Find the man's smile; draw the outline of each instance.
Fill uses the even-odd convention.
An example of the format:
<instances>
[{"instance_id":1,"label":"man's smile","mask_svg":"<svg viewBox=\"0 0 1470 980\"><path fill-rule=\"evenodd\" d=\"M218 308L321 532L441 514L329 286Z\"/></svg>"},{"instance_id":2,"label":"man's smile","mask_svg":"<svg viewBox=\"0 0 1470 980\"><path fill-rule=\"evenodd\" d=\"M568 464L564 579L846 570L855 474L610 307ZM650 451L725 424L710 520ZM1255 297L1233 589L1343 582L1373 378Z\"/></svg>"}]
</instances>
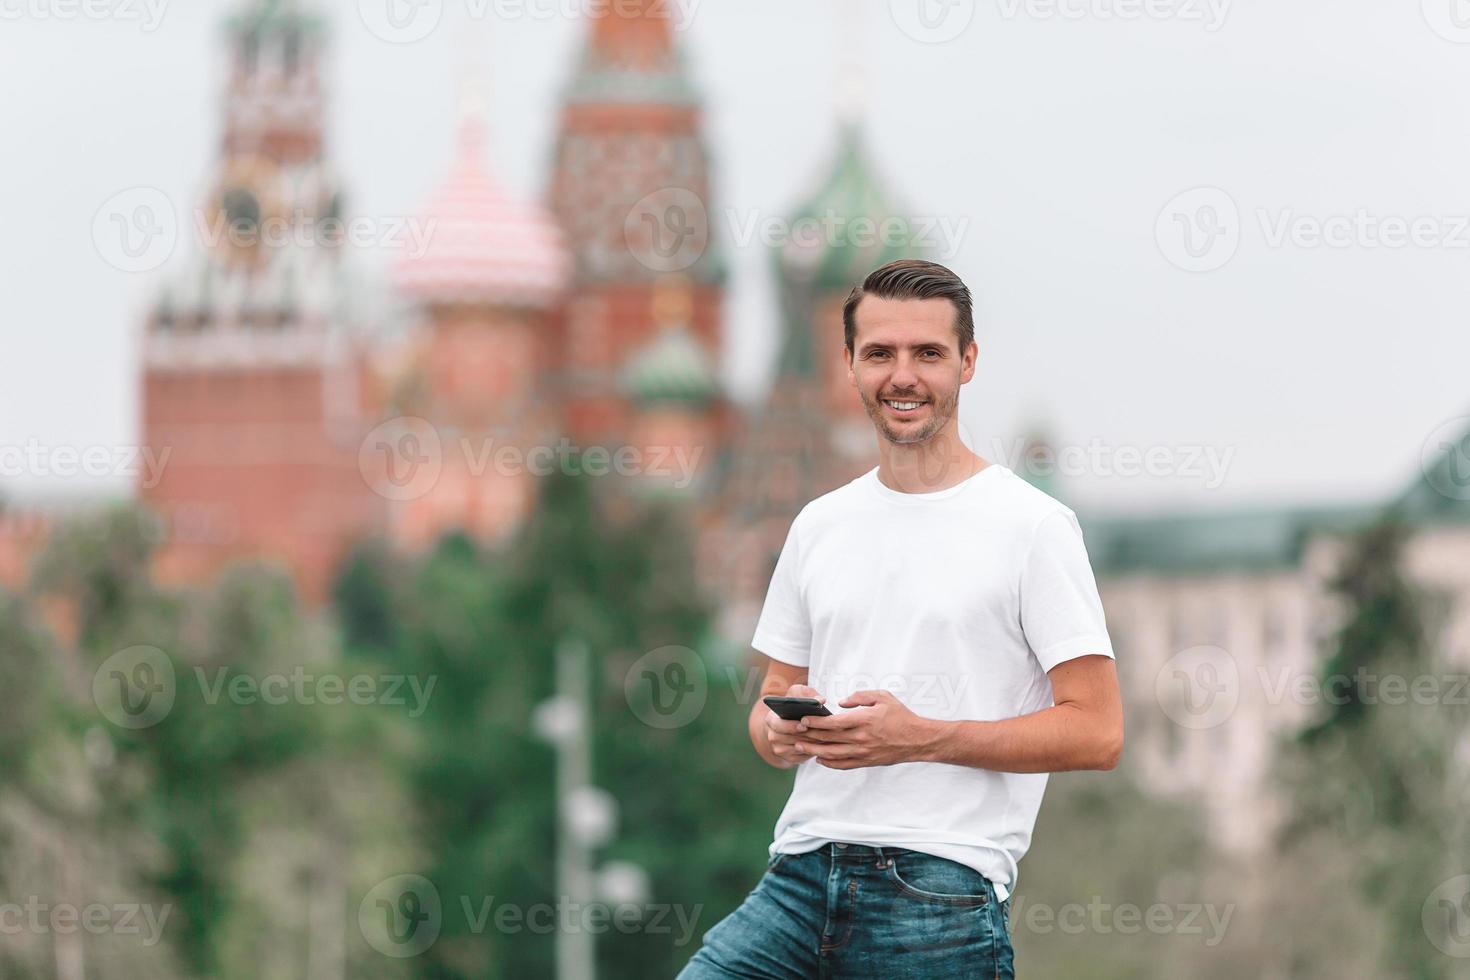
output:
<instances>
[{"instance_id":1,"label":"man's smile","mask_svg":"<svg viewBox=\"0 0 1470 980\"><path fill-rule=\"evenodd\" d=\"M911 400L894 400L884 399L883 403L896 415L903 417L912 416L918 413L927 402Z\"/></svg>"}]
</instances>

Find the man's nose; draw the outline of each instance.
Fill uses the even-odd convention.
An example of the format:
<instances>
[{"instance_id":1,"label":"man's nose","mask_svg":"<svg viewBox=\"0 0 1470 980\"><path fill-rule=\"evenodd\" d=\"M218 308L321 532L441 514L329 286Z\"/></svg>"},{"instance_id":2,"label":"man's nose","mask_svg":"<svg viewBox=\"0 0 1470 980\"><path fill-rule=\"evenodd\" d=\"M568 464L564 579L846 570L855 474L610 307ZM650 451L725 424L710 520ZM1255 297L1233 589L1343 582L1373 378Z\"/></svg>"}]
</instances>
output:
<instances>
[{"instance_id":1,"label":"man's nose","mask_svg":"<svg viewBox=\"0 0 1470 980\"><path fill-rule=\"evenodd\" d=\"M916 388L918 383L918 375L911 360L904 357L898 357L889 382L896 388Z\"/></svg>"}]
</instances>

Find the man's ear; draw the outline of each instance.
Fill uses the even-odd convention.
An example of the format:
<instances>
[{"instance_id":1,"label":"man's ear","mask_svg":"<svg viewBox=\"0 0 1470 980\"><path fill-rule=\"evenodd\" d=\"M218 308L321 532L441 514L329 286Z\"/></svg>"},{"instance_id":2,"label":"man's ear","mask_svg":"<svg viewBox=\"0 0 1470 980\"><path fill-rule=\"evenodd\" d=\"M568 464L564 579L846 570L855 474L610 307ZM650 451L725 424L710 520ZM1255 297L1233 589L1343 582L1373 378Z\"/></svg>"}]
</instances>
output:
<instances>
[{"instance_id":1,"label":"man's ear","mask_svg":"<svg viewBox=\"0 0 1470 980\"><path fill-rule=\"evenodd\" d=\"M847 370L850 386L857 387L857 383L853 366L853 358L852 351L844 346L843 351L843 355Z\"/></svg>"},{"instance_id":2,"label":"man's ear","mask_svg":"<svg viewBox=\"0 0 1470 980\"><path fill-rule=\"evenodd\" d=\"M968 383L973 377L978 361L978 343L972 340L962 359L963 363L961 378L961 384Z\"/></svg>"}]
</instances>

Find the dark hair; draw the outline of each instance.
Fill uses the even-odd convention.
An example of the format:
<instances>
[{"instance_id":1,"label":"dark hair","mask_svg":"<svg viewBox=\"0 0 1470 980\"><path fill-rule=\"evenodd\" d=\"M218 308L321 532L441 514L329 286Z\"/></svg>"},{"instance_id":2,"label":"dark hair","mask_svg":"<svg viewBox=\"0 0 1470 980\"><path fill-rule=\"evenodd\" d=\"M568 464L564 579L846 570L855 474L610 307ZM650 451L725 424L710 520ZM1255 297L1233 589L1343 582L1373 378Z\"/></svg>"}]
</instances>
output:
<instances>
[{"instance_id":1,"label":"dark hair","mask_svg":"<svg viewBox=\"0 0 1470 980\"><path fill-rule=\"evenodd\" d=\"M886 299L916 299L945 298L950 300L956 311L955 328L961 356L974 340L974 326L971 294L961 279L949 269L936 263L915 259L901 259L889 263L870 273L861 285L854 287L844 304L843 313L845 345L849 353L853 353L855 338L855 311L863 297L870 294Z\"/></svg>"}]
</instances>

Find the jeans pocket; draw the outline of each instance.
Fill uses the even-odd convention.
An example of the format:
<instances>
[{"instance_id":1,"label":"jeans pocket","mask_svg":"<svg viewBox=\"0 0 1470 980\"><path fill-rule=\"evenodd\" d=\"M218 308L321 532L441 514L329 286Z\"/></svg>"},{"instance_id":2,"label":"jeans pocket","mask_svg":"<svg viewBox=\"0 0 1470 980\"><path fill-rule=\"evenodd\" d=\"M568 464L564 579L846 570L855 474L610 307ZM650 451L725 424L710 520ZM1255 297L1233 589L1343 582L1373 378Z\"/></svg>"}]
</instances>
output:
<instances>
[{"instance_id":1,"label":"jeans pocket","mask_svg":"<svg viewBox=\"0 0 1470 980\"><path fill-rule=\"evenodd\" d=\"M766 870L768 872L775 872L792 854L782 852L777 854L773 857L768 857L768 864Z\"/></svg>"},{"instance_id":2,"label":"jeans pocket","mask_svg":"<svg viewBox=\"0 0 1470 980\"><path fill-rule=\"evenodd\" d=\"M991 901L992 887L983 874L957 862L918 852L897 852L887 857L886 866L888 879L901 893L920 900L962 907L976 907L986 905Z\"/></svg>"}]
</instances>

